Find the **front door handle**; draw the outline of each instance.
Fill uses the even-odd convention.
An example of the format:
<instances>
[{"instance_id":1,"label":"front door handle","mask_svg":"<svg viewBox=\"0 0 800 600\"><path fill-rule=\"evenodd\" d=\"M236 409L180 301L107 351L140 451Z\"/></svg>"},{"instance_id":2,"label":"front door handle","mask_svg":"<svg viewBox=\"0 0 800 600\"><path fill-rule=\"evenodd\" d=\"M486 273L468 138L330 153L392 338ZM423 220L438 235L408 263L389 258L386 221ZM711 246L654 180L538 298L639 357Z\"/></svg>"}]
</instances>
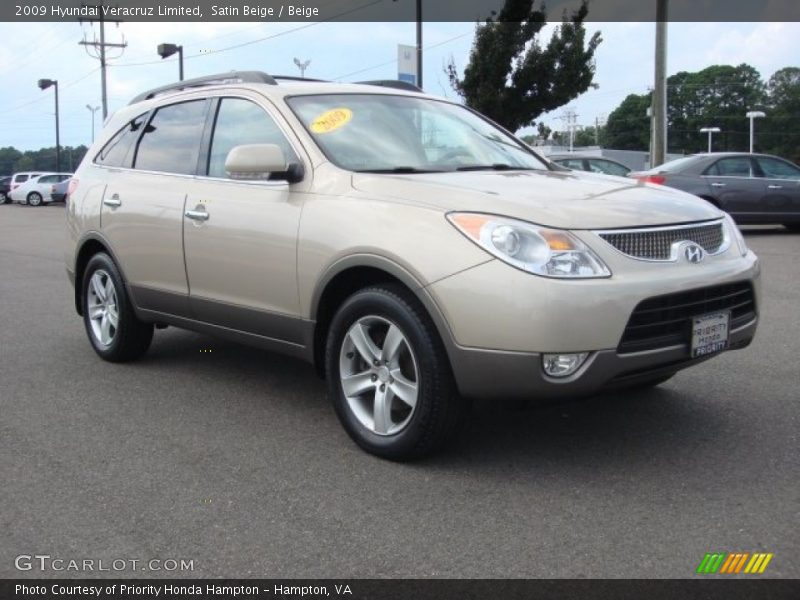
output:
<instances>
[{"instance_id":1,"label":"front door handle","mask_svg":"<svg viewBox=\"0 0 800 600\"><path fill-rule=\"evenodd\" d=\"M712 185L710 186L718 188L726 187L726 185L728 184L715 182L710 184Z\"/></svg>"},{"instance_id":2,"label":"front door handle","mask_svg":"<svg viewBox=\"0 0 800 600\"><path fill-rule=\"evenodd\" d=\"M200 221L207 221L210 216L207 212L203 211L195 210L189 210L185 212L185 216L193 220Z\"/></svg>"},{"instance_id":3,"label":"front door handle","mask_svg":"<svg viewBox=\"0 0 800 600\"><path fill-rule=\"evenodd\" d=\"M116 193L109 198L104 199L103 202L104 205L109 207L114 208L121 206L121 201L118 194Z\"/></svg>"},{"instance_id":4,"label":"front door handle","mask_svg":"<svg viewBox=\"0 0 800 600\"><path fill-rule=\"evenodd\" d=\"M770 185L769 184L768 189L772 190L776 190L783 189L783 186L779 185Z\"/></svg>"}]
</instances>

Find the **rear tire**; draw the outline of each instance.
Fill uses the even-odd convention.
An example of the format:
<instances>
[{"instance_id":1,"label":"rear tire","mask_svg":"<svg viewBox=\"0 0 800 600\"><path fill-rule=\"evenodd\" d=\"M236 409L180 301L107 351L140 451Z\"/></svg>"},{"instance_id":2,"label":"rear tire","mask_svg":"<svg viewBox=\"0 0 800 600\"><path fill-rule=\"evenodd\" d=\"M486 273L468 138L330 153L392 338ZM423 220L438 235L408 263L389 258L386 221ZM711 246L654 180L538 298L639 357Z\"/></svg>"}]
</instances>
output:
<instances>
[{"instance_id":1,"label":"rear tire","mask_svg":"<svg viewBox=\"0 0 800 600\"><path fill-rule=\"evenodd\" d=\"M37 192L30 192L27 197L27 201L28 205L36 207L40 206L43 202L43 198L41 194Z\"/></svg>"},{"instance_id":2,"label":"rear tire","mask_svg":"<svg viewBox=\"0 0 800 600\"><path fill-rule=\"evenodd\" d=\"M365 451L386 459L402 461L420 458L441 449L458 431L466 412L466 403L457 393L446 352L431 320L415 296L400 286L388 284L361 290L347 299L334 316L328 334L325 357L328 392L340 421L351 438Z\"/></svg>"},{"instance_id":3,"label":"rear tire","mask_svg":"<svg viewBox=\"0 0 800 600\"><path fill-rule=\"evenodd\" d=\"M139 320L135 315L122 278L118 269L112 259L106 253L98 253L90 259L85 270L82 283L82 303L84 324L91 344L97 354L105 360L112 362L125 362L135 360L145 353L151 344L153 333L153 325Z\"/></svg>"}]
</instances>

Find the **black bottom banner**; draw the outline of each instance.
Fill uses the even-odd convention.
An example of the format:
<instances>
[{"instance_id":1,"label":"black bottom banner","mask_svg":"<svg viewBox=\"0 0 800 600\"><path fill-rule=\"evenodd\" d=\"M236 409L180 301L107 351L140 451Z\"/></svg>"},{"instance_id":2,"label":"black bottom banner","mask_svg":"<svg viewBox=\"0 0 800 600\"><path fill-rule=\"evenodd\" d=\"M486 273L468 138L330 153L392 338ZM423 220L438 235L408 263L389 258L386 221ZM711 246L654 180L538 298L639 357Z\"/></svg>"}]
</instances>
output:
<instances>
[{"instance_id":1,"label":"black bottom banner","mask_svg":"<svg viewBox=\"0 0 800 600\"><path fill-rule=\"evenodd\" d=\"M264 598L274 600L314 600L331 599L354 600L450 600L485 599L489 600L536 599L602 599L631 598L651 600L668 599L762 599L779 600L800 598L800 580L752 579L632 580L413 580L409 579L391 580L357 579L325 580L271 580L265 579L145 580L85 579L79 580L30 579L26 580L0 580L0 600L63 600L75 598L97 598L105 600L148 600L157 599L176 600L249 598Z\"/></svg>"}]
</instances>

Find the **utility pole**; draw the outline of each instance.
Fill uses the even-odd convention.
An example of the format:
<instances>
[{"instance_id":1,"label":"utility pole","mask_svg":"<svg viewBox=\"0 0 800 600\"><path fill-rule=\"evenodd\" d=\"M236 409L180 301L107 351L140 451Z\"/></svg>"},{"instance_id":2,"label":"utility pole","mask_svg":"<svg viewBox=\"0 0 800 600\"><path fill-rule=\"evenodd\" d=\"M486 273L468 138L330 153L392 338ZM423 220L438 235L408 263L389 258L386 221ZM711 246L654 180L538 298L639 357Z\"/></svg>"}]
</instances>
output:
<instances>
[{"instance_id":1,"label":"utility pole","mask_svg":"<svg viewBox=\"0 0 800 600\"><path fill-rule=\"evenodd\" d=\"M576 124L578 115L573 108L567 108L564 114L559 118L565 123L565 127L569 134L569 151L571 154L574 150L574 138L575 132L580 126Z\"/></svg>"},{"instance_id":2,"label":"utility pole","mask_svg":"<svg viewBox=\"0 0 800 600\"><path fill-rule=\"evenodd\" d=\"M101 71L101 92L103 119L105 120L108 115L107 92L106 74L107 60L106 48L118 48L123 50L116 58L122 55L127 44L124 40L124 35L121 43L109 43L105 41L105 22L113 22L119 24L122 20L116 19L106 18L104 11L104 0L99 0L97 5L93 5L97 8L98 19L100 31L100 38L98 42L97 38L90 42L85 39L78 44L85 47L87 53L94 58L99 59ZM88 48L89 46L93 47L97 53L96 55L91 53ZM93 22L93 19L79 19L80 22L86 21ZM90 6L85 4L82 6Z\"/></svg>"},{"instance_id":3,"label":"utility pole","mask_svg":"<svg viewBox=\"0 0 800 600\"><path fill-rule=\"evenodd\" d=\"M656 15L655 71L655 77L653 99L653 146L651 158L651 167L656 167L665 163L667 143L667 89L666 82L667 60L667 38L668 0L657 0Z\"/></svg>"},{"instance_id":4,"label":"utility pole","mask_svg":"<svg viewBox=\"0 0 800 600\"><path fill-rule=\"evenodd\" d=\"M417 55L417 85L419 88L423 88L423 39L422 6L422 0L416 0L416 21Z\"/></svg>"}]
</instances>

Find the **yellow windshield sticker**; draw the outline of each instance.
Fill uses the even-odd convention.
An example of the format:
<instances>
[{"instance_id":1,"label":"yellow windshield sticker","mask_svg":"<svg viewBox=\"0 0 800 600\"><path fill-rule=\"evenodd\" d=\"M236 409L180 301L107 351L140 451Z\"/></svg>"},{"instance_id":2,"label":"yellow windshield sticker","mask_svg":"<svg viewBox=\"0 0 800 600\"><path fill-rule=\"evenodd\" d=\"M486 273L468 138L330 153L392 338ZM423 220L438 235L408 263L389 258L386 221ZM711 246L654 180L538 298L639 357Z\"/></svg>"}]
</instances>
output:
<instances>
[{"instance_id":1,"label":"yellow windshield sticker","mask_svg":"<svg viewBox=\"0 0 800 600\"><path fill-rule=\"evenodd\" d=\"M314 119L310 127L311 131L316 134L323 134L332 132L342 127L352 120L353 114L351 110L347 108L337 108L325 112Z\"/></svg>"}]
</instances>

